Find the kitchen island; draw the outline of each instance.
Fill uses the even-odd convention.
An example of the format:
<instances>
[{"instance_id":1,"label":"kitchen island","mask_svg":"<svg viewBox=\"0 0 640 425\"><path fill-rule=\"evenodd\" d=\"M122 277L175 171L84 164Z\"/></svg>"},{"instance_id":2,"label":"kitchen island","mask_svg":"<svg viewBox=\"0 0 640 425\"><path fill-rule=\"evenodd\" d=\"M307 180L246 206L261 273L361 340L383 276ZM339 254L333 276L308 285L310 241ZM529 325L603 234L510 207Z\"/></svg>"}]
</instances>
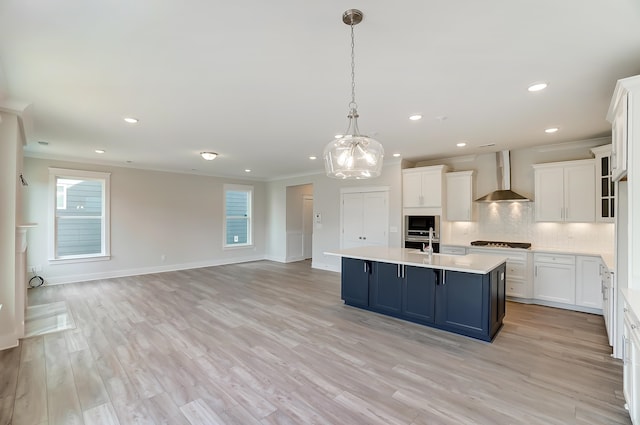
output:
<instances>
[{"instance_id":1,"label":"kitchen island","mask_svg":"<svg viewBox=\"0 0 640 425\"><path fill-rule=\"evenodd\" d=\"M342 257L341 295L345 304L486 341L492 341L501 327L505 313L505 269L506 257L476 254L461 256L435 254L429 255L413 249L368 246L335 251L325 253Z\"/></svg>"}]
</instances>

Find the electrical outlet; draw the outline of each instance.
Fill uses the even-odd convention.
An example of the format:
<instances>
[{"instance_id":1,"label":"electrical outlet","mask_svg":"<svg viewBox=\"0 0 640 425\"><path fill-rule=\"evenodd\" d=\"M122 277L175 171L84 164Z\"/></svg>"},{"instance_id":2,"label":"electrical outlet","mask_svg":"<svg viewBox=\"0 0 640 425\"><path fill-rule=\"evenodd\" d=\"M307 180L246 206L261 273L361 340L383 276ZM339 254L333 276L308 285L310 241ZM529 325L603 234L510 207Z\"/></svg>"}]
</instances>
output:
<instances>
[{"instance_id":1,"label":"electrical outlet","mask_svg":"<svg viewBox=\"0 0 640 425\"><path fill-rule=\"evenodd\" d=\"M234 238L234 242L238 242L239 241L239 237L236 235L234 235L233 240Z\"/></svg>"}]
</instances>

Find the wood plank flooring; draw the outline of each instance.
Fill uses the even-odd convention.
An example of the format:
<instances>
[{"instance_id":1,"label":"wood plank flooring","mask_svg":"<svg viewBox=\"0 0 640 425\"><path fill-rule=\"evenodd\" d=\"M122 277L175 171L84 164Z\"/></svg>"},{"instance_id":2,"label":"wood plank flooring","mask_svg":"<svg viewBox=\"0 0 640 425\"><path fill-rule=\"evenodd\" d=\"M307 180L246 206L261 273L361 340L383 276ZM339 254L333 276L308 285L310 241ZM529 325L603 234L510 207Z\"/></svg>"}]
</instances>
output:
<instances>
[{"instance_id":1,"label":"wood plank flooring","mask_svg":"<svg viewBox=\"0 0 640 425\"><path fill-rule=\"evenodd\" d=\"M288 264L258 262L30 289L29 305L66 301L76 321L75 329L24 339L19 347L0 352L0 425L141 424L431 424L630 424L629 417L623 406L621 361L611 359L602 317L544 307L508 303L504 328L490 344L344 306L340 299L339 274L311 269L308 261Z\"/></svg>"}]
</instances>

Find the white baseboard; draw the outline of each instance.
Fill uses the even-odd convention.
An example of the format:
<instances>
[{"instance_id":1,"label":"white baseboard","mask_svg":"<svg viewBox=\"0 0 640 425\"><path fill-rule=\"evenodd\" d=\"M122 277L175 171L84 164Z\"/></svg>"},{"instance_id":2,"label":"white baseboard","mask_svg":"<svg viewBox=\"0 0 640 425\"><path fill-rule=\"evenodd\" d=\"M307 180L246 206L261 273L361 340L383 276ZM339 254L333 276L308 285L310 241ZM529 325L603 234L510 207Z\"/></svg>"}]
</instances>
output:
<instances>
[{"instance_id":1,"label":"white baseboard","mask_svg":"<svg viewBox=\"0 0 640 425\"><path fill-rule=\"evenodd\" d=\"M323 263L316 261L312 261L312 268L320 269L340 273L341 271L341 265L335 266L331 264Z\"/></svg>"},{"instance_id":2,"label":"white baseboard","mask_svg":"<svg viewBox=\"0 0 640 425\"><path fill-rule=\"evenodd\" d=\"M230 259L207 261L179 264L156 266L122 270L117 270L105 272L82 274L53 277L45 279L46 285L55 285L80 282L97 280L132 276L191 269L247 262L265 260L265 256L249 256Z\"/></svg>"}]
</instances>

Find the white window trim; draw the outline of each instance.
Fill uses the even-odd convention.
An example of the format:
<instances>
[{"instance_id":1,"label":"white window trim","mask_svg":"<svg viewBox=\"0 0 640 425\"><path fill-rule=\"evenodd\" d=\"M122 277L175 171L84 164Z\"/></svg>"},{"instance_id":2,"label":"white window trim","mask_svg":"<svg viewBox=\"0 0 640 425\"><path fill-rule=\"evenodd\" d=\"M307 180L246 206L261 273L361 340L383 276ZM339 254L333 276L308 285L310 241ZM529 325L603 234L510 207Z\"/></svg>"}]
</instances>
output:
<instances>
[{"instance_id":1,"label":"white window trim","mask_svg":"<svg viewBox=\"0 0 640 425\"><path fill-rule=\"evenodd\" d=\"M253 210L254 186L250 185L228 184L223 184L223 206L222 211L223 215L222 246L224 250L231 250L236 249L251 248L254 246L253 242L254 238L253 231ZM249 242L244 244L227 244L226 239L227 226L226 203L226 195L227 191L245 191L249 192L248 227L248 236Z\"/></svg>"},{"instance_id":2,"label":"white window trim","mask_svg":"<svg viewBox=\"0 0 640 425\"><path fill-rule=\"evenodd\" d=\"M111 173L57 168L49 167L49 192L48 225L49 229L48 242L48 262L58 264L75 263L95 261L102 261L109 260L111 256L110 251L110 177ZM103 199L102 200L104 213L102 223L102 234L104 235L100 254L79 255L60 257L56 257L56 238L57 234L56 229L57 199L57 191L56 178L58 177L81 178L85 180L99 180L104 181Z\"/></svg>"}]
</instances>

